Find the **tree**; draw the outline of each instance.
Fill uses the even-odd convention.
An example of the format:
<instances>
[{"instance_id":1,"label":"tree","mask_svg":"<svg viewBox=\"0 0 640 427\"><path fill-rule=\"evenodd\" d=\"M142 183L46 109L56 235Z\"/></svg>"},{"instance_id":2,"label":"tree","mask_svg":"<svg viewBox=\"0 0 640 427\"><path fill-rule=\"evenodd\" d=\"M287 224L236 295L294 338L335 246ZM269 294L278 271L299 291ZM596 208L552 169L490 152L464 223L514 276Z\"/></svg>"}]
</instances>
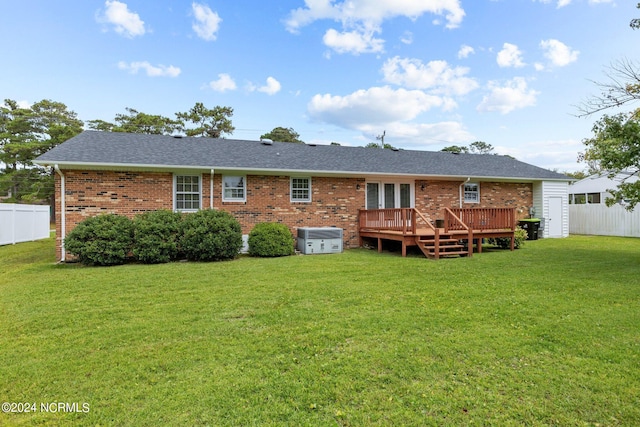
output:
<instances>
[{"instance_id":1,"label":"tree","mask_svg":"<svg viewBox=\"0 0 640 427\"><path fill-rule=\"evenodd\" d=\"M616 108L640 100L640 73L638 65L627 59L622 59L609 65L609 70L605 73L609 78L609 82L605 83L593 81L601 90L600 95L592 96L585 101L578 107L579 117L587 116L611 108ZM635 18L630 21L630 27L633 29L640 29L640 18ZM635 115L640 115L640 108L635 110ZM640 3L638 3L636 8L640 9Z\"/></svg>"},{"instance_id":2,"label":"tree","mask_svg":"<svg viewBox=\"0 0 640 427\"><path fill-rule=\"evenodd\" d=\"M557 172L569 177L573 178L577 180L582 180L592 174L590 174L584 171L575 171L571 172L567 171L560 171L556 169L551 169L552 171Z\"/></svg>"},{"instance_id":3,"label":"tree","mask_svg":"<svg viewBox=\"0 0 640 427\"><path fill-rule=\"evenodd\" d=\"M126 107L127 114L116 114L115 119L115 124L100 120L93 120L88 122L88 128L95 130L149 134L171 134L181 129L182 122L178 120L174 120L160 115L152 115L140 112L132 108Z\"/></svg>"},{"instance_id":4,"label":"tree","mask_svg":"<svg viewBox=\"0 0 640 427\"><path fill-rule=\"evenodd\" d=\"M379 143L373 142L371 142L366 145L365 144L365 148L381 148L395 150L397 150L397 148L392 146L391 144L385 143L384 143L383 147L381 147Z\"/></svg>"},{"instance_id":5,"label":"tree","mask_svg":"<svg viewBox=\"0 0 640 427\"><path fill-rule=\"evenodd\" d=\"M622 59L611 64L606 74L609 78L609 82L604 83L592 81L602 92L598 95L592 96L582 103L578 108L579 112L578 116L583 117L612 108L620 107L640 100L640 67L633 62L627 59ZM640 114L640 109L637 109L635 114Z\"/></svg>"},{"instance_id":6,"label":"tree","mask_svg":"<svg viewBox=\"0 0 640 427\"><path fill-rule=\"evenodd\" d=\"M78 119L76 113L68 110L65 104L48 100L43 100L34 104L28 108L20 107L16 101L7 99L0 108L0 161L4 165L0 171L0 193L10 193L10 200L18 202L29 202L50 201L53 196L53 171L34 165L32 160L57 145L76 135L82 131L83 122Z\"/></svg>"},{"instance_id":7,"label":"tree","mask_svg":"<svg viewBox=\"0 0 640 427\"><path fill-rule=\"evenodd\" d=\"M440 151L447 152L457 153L486 154L493 154L494 147L492 145L482 141L476 141L467 146L459 146L455 145L446 147Z\"/></svg>"},{"instance_id":8,"label":"tree","mask_svg":"<svg viewBox=\"0 0 640 427\"><path fill-rule=\"evenodd\" d=\"M620 113L613 116L605 115L594 124L593 129L594 136L583 141L587 148L580 156L581 161L597 163L601 169L607 172L609 177L613 177L623 171L629 172L630 176L637 175L640 170L640 117L632 113ZM610 190L612 197L606 198L606 205L611 206L620 200L628 201L627 209L632 210L640 201L640 181L632 182L625 180L615 189Z\"/></svg>"},{"instance_id":9,"label":"tree","mask_svg":"<svg viewBox=\"0 0 640 427\"><path fill-rule=\"evenodd\" d=\"M469 152L473 154L494 154L493 152L494 148L492 145L482 141L476 141L472 143L471 143L469 147Z\"/></svg>"},{"instance_id":10,"label":"tree","mask_svg":"<svg viewBox=\"0 0 640 427\"><path fill-rule=\"evenodd\" d=\"M113 129L117 126L114 124L103 120L98 119L94 120L91 120L87 121L87 127L92 130L110 132L117 131Z\"/></svg>"},{"instance_id":11,"label":"tree","mask_svg":"<svg viewBox=\"0 0 640 427\"><path fill-rule=\"evenodd\" d=\"M183 124L181 129L185 132L187 136L198 136L215 138L219 138L224 134L232 134L235 129L232 125L230 118L233 114L233 108L217 106L212 109L207 109L202 103L198 102L187 112L182 112L176 113L177 118L182 121L190 122L195 124L196 128L185 128Z\"/></svg>"},{"instance_id":12,"label":"tree","mask_svg":"<svg viewBox=\"0 0 640 427\"><path fill-rule=\"evenodd\" d=\"M259 139L269 139L275 141L281 142L300 143L305 143L299 139L300 135L292 128L276 127L271 132L261 135Z\"/></svg>"},{"instance_id":13,"label":"tree","mask_svg":"<svg viewBox=\"0 0 640 427\"><path fill-rule=\"evenodd\" d=\"M464 146L451 145L453 146L444 147L441 151L445 152L458 153L456 154L464 153L468 153L469 151L468 147Z\"/></svg>"}]
</instances>

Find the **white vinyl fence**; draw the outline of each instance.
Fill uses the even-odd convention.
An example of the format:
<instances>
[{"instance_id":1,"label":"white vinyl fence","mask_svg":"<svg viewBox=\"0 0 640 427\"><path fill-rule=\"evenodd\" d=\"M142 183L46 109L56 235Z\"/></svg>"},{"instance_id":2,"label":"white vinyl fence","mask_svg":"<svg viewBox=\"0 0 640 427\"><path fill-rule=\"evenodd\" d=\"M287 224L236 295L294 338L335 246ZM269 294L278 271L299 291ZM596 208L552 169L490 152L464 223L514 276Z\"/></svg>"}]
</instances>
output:
<instances>
[{"instance_id":1,"label":"white vinyl fence","mask_svg":"<svg viewBox=\"0 0 640 427\"><path fill-rule=\"evenodd\" d=\"M8 204L0 203L0 245L10 244L41 239L48 238L50 234L50 206L44 205L36 205Z\"/></svg>"},{"instance_id":2,"label":"white vinyl fence","mask_svg":"<svg viewBox=\"0 0 640 427\"><path fill-rule=\"evenodd\" d=\"M577 234L600 235L631 237L640 237L640 205L632 212L628 212L623 206L619 205L608 207L604 204L573 204L569 206L570 222L570 234Z\"/></svg>"}]
</instances>

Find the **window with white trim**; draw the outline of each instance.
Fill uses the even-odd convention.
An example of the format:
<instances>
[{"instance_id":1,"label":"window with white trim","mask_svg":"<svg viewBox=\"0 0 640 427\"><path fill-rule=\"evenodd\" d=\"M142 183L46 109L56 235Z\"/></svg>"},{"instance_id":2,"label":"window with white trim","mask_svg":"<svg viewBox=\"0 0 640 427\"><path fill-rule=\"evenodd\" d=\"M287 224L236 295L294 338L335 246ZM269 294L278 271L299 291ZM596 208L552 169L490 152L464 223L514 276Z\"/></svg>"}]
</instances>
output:
<instances>
[{"instance_id":1,"label":"window with white trim","mask_svg":"<svg viewBox=\"0 0 640 427\"><path fill-rule=\"evenodd\" d=\"M464 203L480 203L480 191L479 184L475 183L466 183L464 186Z\"/></svg>"},{"instance_id":2,"label":"window with white trim","mask_svg":"<svg viewBox=\"0 0 640 427\"><path fill-rule=\"evenodd\" d=\"M291 202L311 202L311 178L305 177L306 178L298 177L291 177L290 184L290 198Z\"/></svg>"},{"instance_id":3,"label":"window with white trim","mask_svg":"<svg viewBox=\"0 0 640 427\"><path fill-rule=\"evenodd\" d=\"M175 191L174 198L176 211L196 211L200 209L201 205L201 187L200 183L201 177L198 175L175 175L175 183L174 187Z\"/></svg>"},{"instance_id":4,"label":"window with white trim","mask_svg":"<svg viewBox=\"0 0 640 427\"><path fill-rule=\"evenodd\" d=\"M222 196L224 201L238 202L242 202L246 201L246 176L223 176L223 192Z\"/></svg>"}]
</instances>

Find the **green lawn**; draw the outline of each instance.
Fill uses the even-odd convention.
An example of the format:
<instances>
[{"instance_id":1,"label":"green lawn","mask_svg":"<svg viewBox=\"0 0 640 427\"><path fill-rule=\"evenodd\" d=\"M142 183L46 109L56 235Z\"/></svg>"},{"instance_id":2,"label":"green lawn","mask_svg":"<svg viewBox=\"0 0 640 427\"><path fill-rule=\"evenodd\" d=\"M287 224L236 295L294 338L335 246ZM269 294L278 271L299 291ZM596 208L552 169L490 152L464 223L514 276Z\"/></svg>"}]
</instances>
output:
<instances>
[{"instance_id":1,"label":"green lawn","mask_svg":"<svg viewBox=\"0 0 640 427\"><path fill-rule=\"evenodd\" d=\"M338 255L296 256L274 259L243 258L222 263L181 263L94 268L54 264L54 240L0 247L0 401L36 403L36 413L0 413L0 425L233 425L387 426L392 425L487 425L640 426L640 239L578 237L532 241L516 252L489 250L473 257L432 261L416 255L403 258L398 254L354 249ZM42 405L57 411L43 412Z\"/></svg>"}]
</instances>

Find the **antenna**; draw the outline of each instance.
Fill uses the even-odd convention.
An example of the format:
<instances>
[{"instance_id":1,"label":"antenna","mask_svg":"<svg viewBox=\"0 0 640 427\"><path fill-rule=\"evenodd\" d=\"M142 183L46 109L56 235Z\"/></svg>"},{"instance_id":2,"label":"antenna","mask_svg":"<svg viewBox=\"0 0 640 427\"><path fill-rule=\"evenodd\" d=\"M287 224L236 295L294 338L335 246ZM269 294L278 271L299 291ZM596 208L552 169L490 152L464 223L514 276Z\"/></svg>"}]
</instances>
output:
<instances>
[{"instance_id":1,"label":"antenna","mask_svg":"<svg viewBox=\"0 0 640 427\"><path fill-rule=\"evenodd\" d=\"M386 134L386 130L383 130L383 131L382 135L378 135L376 138L376 139L381 141L381 148L384 148L384 139Z\"/></svg>"}]
</instances>

